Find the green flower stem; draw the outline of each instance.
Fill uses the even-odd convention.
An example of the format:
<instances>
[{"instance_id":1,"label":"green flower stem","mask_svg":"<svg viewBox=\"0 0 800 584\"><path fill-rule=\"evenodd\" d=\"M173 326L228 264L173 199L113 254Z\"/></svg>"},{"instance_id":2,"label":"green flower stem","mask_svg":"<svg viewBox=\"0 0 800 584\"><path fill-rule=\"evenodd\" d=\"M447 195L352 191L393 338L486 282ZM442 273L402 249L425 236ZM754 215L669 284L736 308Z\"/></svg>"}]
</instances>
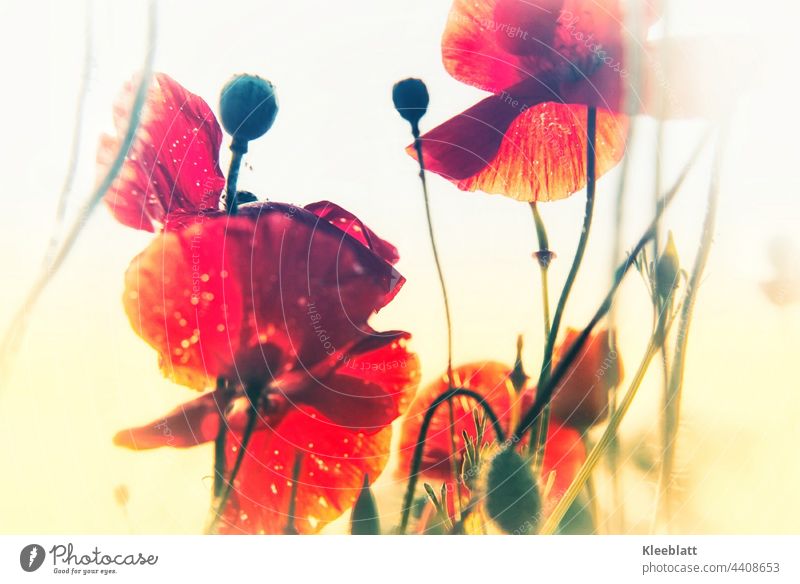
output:
<instances>
[{"instance_id":1,"label":"green flower stem","mask_svg":"<svg viewBox=\"0 0 800 584\"><path fill-rule=\"evenodd\" d=\"M447 371L448 389L454 389L452 365L453 341L451 312L448 294L434 233L428 188L427 187L426 172L418 122L412 122L412 135L414 139L414 146L418 157L419 173L423 194L429 239L440 285L445 312L447 332ZM455 462L457 452L455 444L453 406L449 400L448 405L450 428L450 454L452 458L453 480L457 484L458 475ZM460 511L460 499L456 494L456 509Z\"/></svg>"},{"instance_id":2,"label":"green flower stem","mask_svg":"<svg viewBox=\"0 0 800 584\"><path fill-rule=\"evenodd\" d=\"M616 269L611 288L593 317L567 351L567 353L543 386L539 386L534 403L518 424L512 437L512 442L516 443L523 434L529 430L551 398L555 388L562 380L582 349L594 328L609 311L613 303L614 298L626 274L634 264L635 260L654 236L654 224L668 207L674 199L684 182L706 142L707 135L700 143L671 188L664 195L653 220L632 250L628 258Z\"/></svg>"},{"instance_id":3,"label":"green flower stem","mask_svg":"<svg viewBox=\"0 0 800 584\"><path fill-rule=\"evenodd\" d=\"M548 274L549 266L553 256L549 248L549 241L545 226L536 202L530 204L532 210L539 247L537 257L540 269L541 279L541 287L544 327L544 338L546 347L551 331L551 322L549 297ZM538 445L543 444L546 439L546 434L543 438L544 429L549 422L549 415L550 411L548 406L536 427L531 432L531 438L529 444L529 452L538 453ZM534 459L534 466L535 474L539 475L540 469L536 465L541 463L541 460Z\"/></svg>"},{"instance_id":4,"label":"green flower stem","mask_svg":"<svg viewBox=\"0 0 800 584\"><path fill-rule=\"evenodd\" d=\"M448 294L434 233L426 176L426 172L420 135L420 130L417 123L412 123L412 133L414 140L414 147L417 154L420 171L419 175L422 187L427 221L428 233L441 290L445 312L447 328L448 359L447 364L447 375L449 388L453 388L452 365L452 321Z\"/></svg>"},{"instance_id":5,"label":"green flower stem","mask_svg":"<svg viewBox=\"0 0 800 584\"><path fill-rule=\"evenodd\" d=\"M225 452L226 447L227 422L226 417L227 401L226 399L219 410L219 425L216 437L214 443L214 466L213 489L213 500L216 501L222 492L226 470ZM219 393L226 390L226 381L222 376L217 379L216 391Z\"/></svg>"},{"instance_id":6,"label":"green flower stem","mask_svg":"<svg viewBox=\"0 0 800 584\"><path fill-rule=\"evenodd\" d=\"M254 431L258 418L258 408L261 394L260 390L256 392L248 389L247 396L250 402L246 424L235 462L224 488L217 507L212 516L206 530L207 534L213 534L219 520L224 512L234 486L234 482L239 472L245 456L247 447Z\"/></svg>"},{"instance_id":7,"label":"green flower stem","mask_svg":"<svg viewBox=\"0 0 800 584\"><path fill-rule=\"evenodd\" d=\"M295 526L296 512L297 496L299 485L299 477L302 465L303 457L303 452L297 452L295 456L292 474L292 483L288 508L287 513L287 524L284 531L284 535L299 535Z\"/></svg>"},{"instance_id":8,"label":"green flower stem","mask_svg":"<svg viewBox=\"0 0 800 584\"><path fill-rule=\"evenodd\" d=\"M659 498L664 508L666 521L670 522L670 491L673 473L677 438L680 422L680 413L688 339L698 291L708 260L713 241L719 198L719 180L722 151L727 135L724 128L721 133L714 160L707 207L700 244L688 285L685 300L682 306L672 366L670 372L667 396L668 400L666 448L663 457L659 485Z\"/></svg>"},{"instance_id":9,"label":"green flower stem","mask_svg":"<svg viewBox=\"0 0 800 584\"><path fill-rule=\"evenodd\" d=\"M236 215L238 210L237 188L239 173L241 165L244 155L247 151L247 143L234 138L231 145L232 155L229 168L226 188L225 207L229 215Z\"/></svg>"},{"instance_id":10,"label":"green flower stem","mask_svg":"<svg viewBox=\"0 0 800 584\"><path fill-rule=\"evenodd\" d=\"M551 372L553 353L565 307L580 268L588 242L593 216L596 186L596 136L597 114L596 108L590 106L587 111L587 140L586 159L587 181L587 198L582 231L572 264L560 296L555 312L545 347L543 362L537 388L542 388L547 382ZM531 451L535 453L533 466L536 473L540 472L545 452L550 413L549 398L544 407L538 429L532 430Z\"/></svg>"},{"instance_id":11,"label":"green flower stem","mask_svg":"<svg viewBox=\"0 0 800 584\"><path fill-rule=\"evenodd\" d=\"M398 534L405 534L407 528L421 466L428 429L435 413L439 406L455 397L462 396L472 398L481 406L492 424L497 440L502 443L506 442L505 434L497 416L483 396L476 392L461 388L452 388L439 395L427 409L421 425L416 445L414 450L410 467L409 476L401 514L401 519Z\"/></svg>"},{"instance_id":12,"label":"green flower stem","mask_svg":"<svg viewBox=\"0 0 800 584\"><path fill-rule=\"evenodd\" d=\"M545 225L540 213L536 201L529 204L532 211L539 248L539 252L536 254L540 269L541 279L541 287L544 327L544 338L546 343L549 337L551 328L548 277L548 271L553 255L549 248L549 241Z\"/></svg>"}]
</instances>

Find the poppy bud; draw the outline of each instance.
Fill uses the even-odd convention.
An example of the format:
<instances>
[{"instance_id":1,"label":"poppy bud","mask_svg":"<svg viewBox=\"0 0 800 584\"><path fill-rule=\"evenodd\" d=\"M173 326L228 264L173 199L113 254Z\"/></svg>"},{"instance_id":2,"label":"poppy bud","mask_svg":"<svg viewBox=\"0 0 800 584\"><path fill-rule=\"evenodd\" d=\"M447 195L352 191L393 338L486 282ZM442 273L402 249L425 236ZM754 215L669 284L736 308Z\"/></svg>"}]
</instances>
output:
<instances>
[{"instance_id":1,"label":"poppy bud","mask_svg":"<svg viewBox=\"0 0 800 584\"><path fill-rule=\"evenodd\" d=\"M519 334L517 341L516 355L514 367L509 377L515 390L519 393L522 391L529 377L525 372L523 367L521 354L523 347L523 336Z\"/></svg>"},{"instance_id":2,"label":"poppy bud","mask_svg":"<svg viewBox=\"0 0 800 584\"><path fill-rule=\"evenodd\" d=\"M678 254L671 230L668 235L667 245L656 264L656 290L659 296L663 299L669 298L677 287L678 283L678 276L680 269L680 263Z\"/></svg>"},{"instance_id":3,"label":"poppy bud","mask_svg":"<svg viewBox=\"0 0 800 584\"><path fill-rule=\"evenodd\" d=\"M520 535L536 533L541 507L541 503L536 482L528 462L513 449L506 449L501 451L492 459L487 478L486 491L486 507L489 515L504 532L511 534Z\"/></svg>"},{"instance_id":4,"label":"poppy bud","mask_svg":"<svg viewBox=\"0 0 800 584\"><path fill-rule=\"evenodd\" d=\"M422 80L413 78L409 78L399 82L394 85L392 95L394 105L400 115L413 126L416 126L421 118L426 114L429 101L429 95L426 86Z\"/></svg>"},{"instance_id":5,"label":"poppy bud","mask_svg":"<svg viewBox=\"0 0 800 584\"><path fill-rule=\"evenodd\" d=\"M380 528L378 512L376 502L369 485L369 477L365 474L362 486L357 499L354 505L351 516L351 535L380 535Z\"/></svg>"},{"instance_id":6,"label":"poppy bud","mask_svg":"<svg viewBox=\"0 0 800 584\"><path fill-rule=\"evenodd\" d=\"M619 385L624 375L622 360L611 340L610 331L603 329L591 335L565 375L563 381L554 392L551 402L551 412L554 417L578 429L586 429L602 421L608 415L608 392ZM579 336L581 331L568 328L565 337L559 346L554 357L554 363L561 361Z\"/></svg>"},{"instance_id":7,"label":"poppy bud","mask_svg":"<svg viewBox=\"0 0 800 584\"><path fill-rule=\"evenodd\" d=\"M251 140L257 139L270 129L278 112L278 103L272 83L257 76L244 74L235 76L223 87L220 98L220 104L221 122L226 131L234 138L234 142L242 146Z\"/></svg>"}]
</instances>

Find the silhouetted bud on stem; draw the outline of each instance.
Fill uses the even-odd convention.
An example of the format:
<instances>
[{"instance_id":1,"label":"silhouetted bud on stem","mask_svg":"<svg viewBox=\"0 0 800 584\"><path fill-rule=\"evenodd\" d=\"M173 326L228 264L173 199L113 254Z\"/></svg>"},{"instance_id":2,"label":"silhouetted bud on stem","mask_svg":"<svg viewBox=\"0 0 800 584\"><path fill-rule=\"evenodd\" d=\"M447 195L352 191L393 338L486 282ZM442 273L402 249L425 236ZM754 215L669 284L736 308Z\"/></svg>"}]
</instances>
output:
<instances>
[{"instance_id":1,"label":"silhouetted bud on stem","mask_svg":"<svg viewBox=\"0 0 800 584\"><path fill-rule=\"evenodd\" d=\"M246 149L246 143L263 135L271 128L278 112L278 104L274 87L271 82L257 76L244 74L235 76L223 87L220 99L221 122L226 131L234 138L233 150L237 145Z\"/></svg>"},{"instance_id":2,"label":"silhouetted bud on stem","mask_svg":"<svg viewBox=\"0 0 800 584\"><path fill-rule=\"evenodd\" d=\"M429 95L426 86L422 80L413 78L409 78L396 83L393 88L392 96L395 107L400 115L411 124L413 129L418 129L419 120L426 114L429 101Z\"/></svg>"}]
</instances>

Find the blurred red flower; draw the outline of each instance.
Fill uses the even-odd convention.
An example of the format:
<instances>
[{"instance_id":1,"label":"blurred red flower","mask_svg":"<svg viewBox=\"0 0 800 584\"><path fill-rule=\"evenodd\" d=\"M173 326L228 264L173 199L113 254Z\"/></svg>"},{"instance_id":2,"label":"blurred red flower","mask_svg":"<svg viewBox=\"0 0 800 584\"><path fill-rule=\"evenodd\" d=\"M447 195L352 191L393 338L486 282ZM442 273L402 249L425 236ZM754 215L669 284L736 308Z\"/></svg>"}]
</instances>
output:
<instances>
[{"instance_id":1,"label":"blurred red flower","mask_svg":"<svg viewBox=\"0 0 800 584\"><path fill-rule=\"evenodd\" d=\"M565 198L586 185L587 106L597 107L597 177L611 169L624 154L628 120L621 114L627 76L623 37L623 18L619 0L454 0L442 42L443 63L450 74L458 80L494 94L422 136L422 143L426 167L454 182L461 190L503 194L524 201L545 201Z\"/></svg>"},{"instance_id":2,"label":"blurred red flower","mask_svg":"<svg viewBox=\"0 0 800 584\"><path fill-rule=\"evenodd\" d=\"M610 333L606 328L592 334L568 371L563 381L556 389L551 401L551 412L553 416L576 428L585 429L604 420L608 414L608 392L619 385L624 375L622 360L615 347L611 345ZM568 328L565 335L554 356L554 366L560 361L580 334L579 330Z\"/></svg>"},{"instance_id":3,"label":"blurred red flower","mask_svg":"<svg viewBox=\"0 0 800 584\"><path fill-rule=\"evenodd\" d=\"M461 366L453 370L453 383L455 387L472 390L482 396L497 416L504 431L509 435L521 413L532 403L534 395L529 389L517 394L510 380L511 368L496 362L479 362ZM553 418L549 428L542 474L546 479L551 472L555 472L553 484L544 506L546 512L555 504L571 482L585 459L585 451L579 431ZM442 404L433 416L426 438L420 474L433 480L451 483L453 478L450 435L450 415L447 404ZM420 390L403 418L399 446L399 472L404 477L408 476L423 417L434 400L448 389L447 378L442 378ZM453 433L459 468L464 452L463 431L475 440L476 432L472 411L481 408L474 400L462 395L452 399L454 424ZM495 437L487 419L487 438L492 441Z\"/></svg>"},{"instance_id":4,"label":"blurred red flower","mask_svg":"<svg viewBox=\"0 0 800 584\"><path fill-rule=\"evenodd\" d=\"M221 521L221 532L280 533L289 528L305 533L317 531L352 505L366 475L377 478L387 462L392 423L404 410L418 383L418 360L406 347L409 335L403 331L375 332L367 320L393 298L405 281L392 265L399 259L396 249L365 226L358 218L332 203L320 202L303 208L273 202L241 204L235 217L217 209L223 181L217 162L221 132L207 105L162 74L151 91L139 137L108 201L115 216L126 224L149 230L167 226L129 267L123 301L133 329L158 351L162 372L176 382L200 390L218 387L149 424L117 433L114 443L130 448L189 447L216 439L223 416L227 429L227 469L231 469L240 449L249 412L254 404L259 417ZM294 464L301 457L293 518L288 517ZM178 141L175 132L194 130L188 142ZM198 178L211 175L206 186Z\"/></svg>"}]
</instances>

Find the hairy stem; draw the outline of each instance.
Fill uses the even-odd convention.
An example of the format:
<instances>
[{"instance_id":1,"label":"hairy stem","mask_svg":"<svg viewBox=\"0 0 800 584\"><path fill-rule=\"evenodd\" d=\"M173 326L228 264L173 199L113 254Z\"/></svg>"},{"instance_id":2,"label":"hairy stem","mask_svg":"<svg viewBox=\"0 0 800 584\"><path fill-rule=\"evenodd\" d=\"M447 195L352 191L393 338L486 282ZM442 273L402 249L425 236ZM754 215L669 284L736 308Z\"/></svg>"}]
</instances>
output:
<instances>
[{"instance_id":1,"label":"hairy stem","mask_svg":"<svg viewBox=\"0 0 800 584\"><path fill-rule=\"evenodd\" d=\"M461 388L451 388L437 397L427 409L421 425L417 441L412 458L406 491L401 512L401 520L399 528L399 534L404 534L407 528L421 465L428 429L435 413L441 405L455 397L462 396L470 397L481 406L492 424L498 442L505 442L505 434L497 416L483 396L476 392Z\"/></svg>"}]
</instances>

